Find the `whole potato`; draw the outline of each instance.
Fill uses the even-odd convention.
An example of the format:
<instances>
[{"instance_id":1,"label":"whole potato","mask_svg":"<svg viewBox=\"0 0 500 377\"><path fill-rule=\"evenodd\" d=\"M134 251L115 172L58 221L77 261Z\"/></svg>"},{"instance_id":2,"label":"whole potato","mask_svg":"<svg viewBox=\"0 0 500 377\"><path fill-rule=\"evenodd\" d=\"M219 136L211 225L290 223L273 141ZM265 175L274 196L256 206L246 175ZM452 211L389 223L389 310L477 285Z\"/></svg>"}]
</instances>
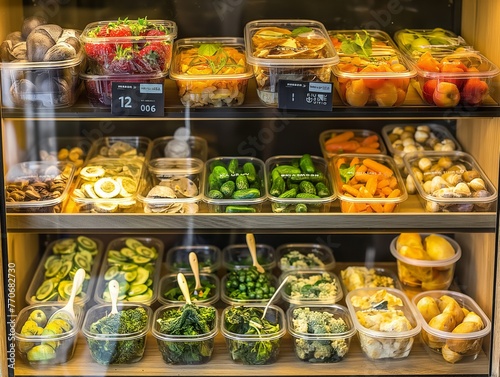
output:
<instances>
[{"instance_id":1,"label":"whole potato","mask_svg":"<svg viewBox=\"0 0 500 377\"><path fill-rule=\"evenodd\" d=\"M25 18L22 26L21 33L23 39L27 39L28 35L32 32L32 30L41 25L47 24L47 22L44 18L36 16L33 16Z\"/></svg>"},{"instance_id":2,"label":"whole potato","mask_svg":"<svg viewBox=\"0 0 500 377\"><path fill-rule=\"evenodd\" d=\"M433 317L434 317L440 314L441 313L435 299L429 296L424 296L419 300L417 304L417 308L422 315L428 324Z\"/></svg>"}]
</instances>

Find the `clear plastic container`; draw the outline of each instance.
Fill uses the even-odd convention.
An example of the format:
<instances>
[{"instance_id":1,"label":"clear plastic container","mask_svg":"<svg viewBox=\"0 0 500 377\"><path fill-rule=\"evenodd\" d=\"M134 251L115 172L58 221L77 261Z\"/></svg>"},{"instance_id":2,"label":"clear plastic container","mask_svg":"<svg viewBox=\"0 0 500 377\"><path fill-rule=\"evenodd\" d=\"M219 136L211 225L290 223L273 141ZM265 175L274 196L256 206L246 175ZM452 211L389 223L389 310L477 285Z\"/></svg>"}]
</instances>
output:
<instances>
[{"instance_id":1,"label":"clear plastic container","mask_svg":"<svg viewBox=\"0 0 500 377\"><path fill-rule=\"evenodd\" d=\"M268 158L265 163L267 185L267 197L271 204L272 211L276 213L291 212L327 212L330 210L331 202L335 200L335 196L327 162L322 157L314 156L310 156L314 167L314 173L307 173L301 168L295 168L291 174L290 170L280 171L276 170L281 178L275 177L273 172L281 166L291 166L295 162L300 160L304 156L296 155L282 155ZM288 182L288 177L292 183L303 185L309 182L307 190L300 187L289 196L281 197L285 192L289 193L292 188ZM325 186L320 190L317 185L320 182ZM316 196L313 197L306 196L312 193Z\"/></svg>"},{"instance_id":2,"label":"clear plastic container","mask_svg":"<svg viewBox=\"0 0 500 377\"><path fill-rule=\"evenodd\" d=\"M207 158L208 150L208 145L206 139L196 136L165 136L154 139L152 143L151 156L149 163L149 167L152 167L157 159L166 158L195 158L204 162Z\"/></svg>"},{"instance_id":3,"label":"clear plastic container","mask_svg":"<svg viewBox=\"0 0 500 377\"><path fill-rule=\"evenodd\" d=\"M122 83L160 84L164 84L166 76L166 74L162 73L132 74L134 75L126 74L100 75L95 74L81 73L80 76L85 86L87 97L90 105L94 107L111 107L112 101L112 86L113 82Z\"/></svg>"},{"instance_id":4,"label":"clear plastic container","mask_svg":"<svg viewBox=\"0 0 500 377\"><path fill-rule=\"evenodd\" d=\"M494 210L498 194L497 190L472 155L459 151L453 152L417 152L405 155L404 160L405 166L413 180L423 207L428 212L481 212Z\"/></svg>"},{"instance_id":5,"label":"clear plastic container","mask_svg":"<svg viewBox=\"0 0 500 377\"><path fill-rule=\"evenodd\" d=\"M215 312L214 322L209 324L209 331L203 334L191 335L174 335L162 333L158 321L166 311L177 311L183 307L183 305L164 305L155 311L153 323L152 334L157 340L158 347L165 363L173 365L195 365L204 364L210 361L214 350L215 338L219 331L217 310L212 306L208 305L196 305L200 308L204 307L213 309Z\"/></svg>"},{"instance_id":6,"label":"clear plastic container","mask_svg":"<svg viewBox=\"0 0 500 377\"><path fill-rule=\"evenodd\" d=\"M46 302L67 302L70 295L74 273L80 268L86 269L86 276L81 289L75 298L75 303L81 305L85 305L92 297L99 269L104 247L102 241L95 239L82 236L77 237L63 238L52 242L47 246L29 287L26 293L26 302L32 304ZM68 254L75 254L69 259Z\"/></svg>"},{"instance_id":7,"label":"clear plastic container","mask_svg":"<svg viewBox=\"0 0 500 377\"><path fill-rule=\"evenodd\" d=\"M189 253L194 252L197 256L200 272L205 273L215 273L221 265L221 252L218 247L211 245L198 245L184 246L175 246L167 251L166 256L166 265L167 271L176 273L181 272L185 273L191 271L189 260Z\"/></svg>"},{"instance_id":8,"label":"clear plastic container","mask_svg":"<svg viewBox=\"0 0 500 377\"><path fill-rule=\"evenodd\" d=\"M406 358L410 354L415 338L421 332L421 326L417 318L416 310L403 291L389 288L362 288L349 292L346 298L346 303L358 335L362 350L369 359L395 359Z\"/></svg>"},{"instance_id":9,"label":"clear plastic container","mask_svg":"<svg viewBox=\"0 0 500 377\"><path fill-rule=\"evenodd\" d=\"M165 74L169 71L172 55L172 44L177 34L177 26L175 22L167 20L126 19L94 22L87 24L81 35L80 40L87 55L88 67L88 72L95 75L126 74L132 75L149 73L158 74ZM110 36L104 32L111 23L129 31L128 36L126 31L123 36Z\"/></svg>"},{"instance_id":10,"label":"clear plastic container","mask_svg":"<svg viewBox=\"0 0 500 377\"><path fill-rule=\"evenodd\" d=\"M76 102L82 90L82 84L79 74L84 70L84 54L81 50L74 58L61 61L29 62L21 62L17 61L0 63L0 68L2 79L2 105L7 108L15 108L38 107L48 109L70 107Z\"/></svg>"},{"instance_id":11,"label":"clear plastic container","mask_svg":"<svg viewBox=\"0 0 500 377\"><path fill-rule=\"evenodd\" d=\"M176 82L180 100L185 107L196 107L211 106L216 107L241 105L245 98L248 81L253 75L252 69L246 62L243 38L215 37L206 37L202 38L189 38L177 40L174 44L173 64L170 73L170 78Z\"/></svg>"},{"instance_id":12,"label":"clear plastic container","mask_svg":"<svg viewBox=\"0 0 500 377\"><path fill-rule=\"evenodd\" d=\"M94 294L94 301L102 304L111 302L108 287L109 281L113 279L117 280L119 284L119 291L118 302L124 302L139 303L150 306L157 300L158 294L158 283L161 271L161 261L163 257L164 245L162 241L156 238L148 237L123 237L112 240L108 245L107 250L101 268L98 280Z\"/></svg>"},{"instance_id":13,"label":"clear plastic container","mask_svg":"<svg viewBox=\"0 0 500 377\"><path fill-rule=\"evenodd\" d=\"M91 307L86 314L82 330L87 342L91 357L96 362L100 364L106 365L129 364L139 362L143 357L146 346L147 334L151 326L151 320L153 316L152 309L145 305L135 303L118 303L118 314L113 314L121 316L119 322L114 322L115 328L111 325L101 327L104 333L97 333L101 326L92 326L97 322L111 315L111 304L101 304ZM135 331L125 332L126 326L118 323L127 323L125 318L130 321L127 315L129 310L136 311L141 311L141 316L133 314ZM146 321L142 327L137 326L137 319L146 317Z\"/></svg>"},{"instance_id":14,"label":"clear plastic container","mask_svg":"<svg viewBox=\"0 0 500 377\"><path fill-rule=\"evenodd\" d=\"M16 318L15 333L15 343L19 359L33 367L39 367L47 365L54 365L63 364L72 359L76 347L78 334L83 321L84 313L81 306L75 305L76 323L72 326L65 321L50 325L47 321L54 312L64 307L64 303L59 304L53 303L40 303L25 307L19 313ZM41 335L30 335L40 327L44 329ZM28 320L33 320L33 323L26 324Z\"/></svg>"},{"instance_id":15,"label":"clear plastic container","mask_svg":"<svg viewBox=\"0 0 500 377\"><path fill-rule=\"evenodd\" d=\"M340 271L341 282L346 294L351 291L360 288L367 288L384 287L400 289L403 289L396 274L392 271L388 269L379 267L373 267L369 268L364 266L348 266L348 267Z\"/></svg>"},{"instance_id":16,"label":"clear plastic container","mask_svg":"<svg viewBox=\"0 0 500 377\"><path fill-rule=\"evenodd\" d=\"M329 271L334 269L336 263L332 249L325 245L310 243L291 243L280 245L276 250L278 267L281 271L296 270L324 270Z\"/></svg>"},{"instance_id":17,"label":"clear plastic container","mask_svg":"<svg viewBox=\"0 0 500 377\"><path fill-rule=\"evenodd\" d=\"M246 306L250 304L260 304L268 302L268 298L264 299L254 298L248 298L244 299L236 298L231 297L230 291L239 289L236 287L230 288L229 289L227 285L229 274L225 274L221 280L221 300L225 303L231 305L244 305ZM278 286L278 279L276 276L266 273L270 283L270 285L276 289ZM269 296L273 296L270 293ZM277 300L273 301L277 303Z\"/></svg>"},{"instance_id":18,"label":"clear plastic container","mask_svg":"<svg viewBox=\"0 0 500 377\"><path fill-rule=\"evenodd\" d=\"M208 160L205 164L205 180L203 200L207 204L209 212L236 213L250 213L261 212L262 206L266 199L266 181L264 177L264 162L259 159L251 157L217 157ZM235 182L238 176L244 176L247 180L249 189L243 194L235 198L234 193L238 191L243 192L234 187L233 196L225 198L220 190L222 185L227 181L231 181ZM220 169L216 166L223 166L227 170L223 174L228 174L224 177L216 177L212 175L213 169ZM239 172L247 163L253 165L256 174L243 170ZM232 174L228 172L232 169L228 166L232 161L236 161L238 166ZM257 186L260 188L251 189L250 185ZM216 195L212 195L213 190L219 191Z\"/></svg>"},{"instance_id":19,"label":"clear plastic container","mask_svg":"<svg viewBox=\"0 0 500 377\"><path fill-rule=\"evenodd\" d=\"M289 271L282 273L279 279L280 285L287 277L287 281L281 292L282 298L287 302L292 305L319 304L325 305L339 302L343 297L343 291L338 277L332 272L316 270L301 270L299 271Z\"/></svg>"},{"instance_id":20,"label":"clear plastic container","mask_svg":"<svg viewBox=\"0 0 500 377\"><path fill-rule=\"evenodd\" d=\"M449 151L462 150L461 145L446 127L438 124L428 123L426 124L393 124L387 125L382 128L382 136L390 153L393 157L399 169L402 171L404 167L404 163L403 158L405 154L420 151Z\"/></svg>"},{"instance_id":21,"label":"clear plastic container","mask_svg":"<svg viewBox=\"0 0 500 377\"><path fill-rule=\"evenodd\" d=\"M143 159L139 158L132 159L100 158L92 162L88 161L81 171L71 196L73 203L75 212L103 213L136 212L137 203L136 199L141 180L143 165Z\"/></svg>"},{"instance_id":22,"label":"clear plastic container","mask_svg":"<svg viewBox=\"0 0 500 377\"><path fill-rule=\"evenodd\" d=\"M280 307L270 304L264 318L271 323L278 326L276 333L266 334L240 334L229 330L225 319L227 314L233 307L229 306L224 309L221 316L221 332L226 340L226 344L230 354L231 359L235 362L247 365L265 365L274 363L277 361L280 349L281 339L286 333L286 319L285 314ZM258 351L260 342L264 343L267 351L263 356L255 355ZM246 304L245 307L249 307L258 308L264 310L265 305L261 304Z\"/></svg>"},{"instance_id":23,"label":"clear plastic container","mask_svg":"<svg viewBox=\"0 0 500 377\"><path fill-rule=\"evenodd\" d=\"M211 305L216 304L220 297L220 283L219 279L216 275L207 273L200 272L200 281L203 288L199 291L203 294L201 297L194 294L195 278L193 273L183 272L191 294L191 300L196 304ZM177 304L177 305L185 303L185 299L183 299L182 293L178 285L177 277L177 273L165 275L160 279L158 290L158 300L162 305L173 304Z\"/></svg>"},{"instance_id":24,"label":"clear plastic container","mask_svg":"<svg viewBox=\"0 0 500 377\"><path fill-rule=\"evenodd\" d=\"M437 235L446 240L453 248L455 252L453 256L437 259L433 259L429 256L425 259L417 259L422 257L420 252L412 248L406 249L401 253L401 246L398 251L398 245L407 245L406 241L399 240L401 235L392 240L390 246L390 250L392 254L397 260L398 275L399 279L405 288L423 290L444 289L448 289L453 280L456 262L461 258L461 247L456 241L447 236ZM431 255L438 256L439 251L444 249L441 245L437 245L432 248L434 249ZM422 242L430 233L419 234Z\"/></svg>"},{"instance_id":25,"label":"clear plastic container","mask_svg":"<svg viewBox=\"0 0 500 377\"><path fill-rule=\"evenodd\" d=\"M222 255L223 267L230 271L252 267L253 263L247 244L233 244L225 247L222 251ZM275 249L272 246L264 244L256 244L256 252L257 260L259 263L266 271L271 272L277 265Z\"/></svg>"},{"instance_id":26,"label":"clear plastic container","mask_svg":"<svg viewBox=\"0 0 500 377\"><path fill-rule=\"evenodd\" d=\"M92 146L92 142L90 139L83 137L70 137L50 137L42 141L37 155L33 160L51 161L72 162L75 166L75 172L74 176L76 177L81 169Z\"/></svg>"},{"instance_id":27,"label":"clear plastic container","mask_svg":"<svg viewBox=\"0 0 500 377\"><path fill-rule=\"evenodd\" d=\"M199 204L202 199L204 179L203 180L204 166L202 160L191 158L157 158L154 162L149 164L149 170L145 172L138 193L137 198L145 213L197 213L199 210Z\"/></svg>"},{"instance_id":28,"label":"clear plastic container","mask_svg":"<svg viewBox=\"0 0 500 377\"><path fill-rule=\"evenodd\" d=\"M324 131L320 134L319 141L324 158L329 161L336 155L342 153L358 153L363 154L368 153L372 154L374 153L387 154L387 150L384 143L378 133L365 129L332 129ZM344 141L336 142L334 138L341 135L341 139L347 139Z\"/></svg>"},{"instance_id":29,"label":"clear plastic container","mask_svg":"<svg viewBox=\"0 0 500 377\"><path fill-rule=\"evenodd\" d=\"M356 333L351 317L346 307L337 304L319 305L310 304L308 305L299 305L290 307L286 312L288 333L292 336L295 353L298 358L303 361L313 363L333 363L342 361L347 354L349 350L351 339ZM317 328L309 324L317 321L321 324ZM324 332L328 328L332 332Z\"/></svg>"},{"instance_id":30,"label":"clear plastic container","mask_svg":"<svg viewBox=\"0 0 500 377\"><path fill-rule=\"evenodd\" d=\"M416 70L399 51L388 34L379 30L331 30L329 33L341 61L332 68L333 73L332 78L335 87L343 103L348 106L362 107L366 106L393 107L402 105L405 100L411 78L416 75ZM364 42L370 40L370 46L368 49ZM363 48L359 44L359 40L363 42Z\"/></svg>"},{"instance_id":31,"label":"clear plastic container","mask_svg":"<svg viewBox=\"0 0 500 377\"><path fill-rule=\"evenodd\" d=\"M422 327L421 337L427 349L432 350L431 355L443 355L435 359L443 359L449 363L468 362L474 361L482 350L483 339L491 332L491 322L484 312L474 300L468 296L459 292L440 290L433 290L420 293L413 297L412 301L417 308L417 317ZM455 325L453 329L444 330L442 326L446 318L451 318ZM450 304L449 297L456 302L462 313L451 310L452 307L458 307L454 304ZM437 308L436 316L432 316L431 307ZM448 296L447 300L442 300L443 296Z\"/></svg>"},{"instance_id":32,"label":"clear plastic container","mask_svg":"<svg viewBox=\"0 0 500 377\"><path fill-rule=\"evenodd\" d=\"M61 213L65 201L68 197L75 170L74 164L68 162L46 161L29 161L16 164L10 167L5 178L5 189L6 211L10 213Z\"/></svg>"},{"instance_id":33,"label":"clear plastic container","mask_svg":"<svg viewBox=\"0 0 500 377\"><path fill-rule=\"evenodd\" d=\"M88 154L88 162L104 158L131 160L138 159L142 161L146 160L149 157L151 145L151 139L143 136L111 136L107 137L103 137L96 140L92 145L91 149Z\"/></svg>"},{"instance_id":34,"label":"clear plastic container","mask_svg":"<svg viewBox=\"0 0 500 377\"><path fill-rule=\"evenodd\" d=\"M278 80L291 80L311 82L329 82L333 66L338 63L339 59L323 23L311 20L291 20L281 19L271 20L255 20L246 24L244 34L247 63L252 66L257 85L257 93L262 103L269 106L278 106Z\"/></svg>"},{"instance_id":35,"label":"clear plastic container","mask_svg":"<svg viewBox=\"0 0 500 377\"><path fill-rule=\"evenodd\" d=\"M456 44L446 45L421 45L416 48L412 44L408 45L405 34L408 34L408 29L396 32L395 38L402 52L410 58L412 66L416 69L417 73L415 88L423 100L428 104L440 107L453 107L461 105L467 108L479 106L488 98L493 78L500 73L499 68L474 48L465 44L458 38ZM418 38L417 41L428 40Z\"/></svg>"},{"instance_id":36,"label":"clear plastic container","mask_svg":"<svg viewBox=\"0 0 500 377\"><path fill-rule=\"evenodd\" d=\"M368 154L364 155L358 154L340 154L333 158L332 163L334 185L337 196L340 200L340 208L343 213L390 213L398 211L400 203L404 202L408 196L404 182L394 161L391 157L383 155ZM363 185L359 187L352 187L359 183Z\"/></svg>"}]
</instances>

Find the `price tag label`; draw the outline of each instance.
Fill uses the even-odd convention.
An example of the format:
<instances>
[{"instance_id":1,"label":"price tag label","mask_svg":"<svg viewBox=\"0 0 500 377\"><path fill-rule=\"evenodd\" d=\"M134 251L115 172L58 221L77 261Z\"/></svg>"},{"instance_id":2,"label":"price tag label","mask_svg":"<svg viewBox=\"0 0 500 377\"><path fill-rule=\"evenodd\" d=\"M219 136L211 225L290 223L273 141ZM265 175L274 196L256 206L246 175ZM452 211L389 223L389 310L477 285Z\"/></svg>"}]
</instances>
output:
<instances>
[{"instance_id":1,"label":"price tag label","mask_svg":"<svg viewBox=\"0 0 500 377\"><path fill-rule=\"evenodd\" d=\"M164 95L163 84L135 83L130 83L112 82L112 100L111 111L113 115L126 116L164 116Z\"/></svg>"},{"instance_id":2,"label":"price tag label","mask_svg":"<svg viewBox=\"0 0 500 377\"><path fill-rule=\"evenodd\" d=\"M278 83L278 107L282 109L304 110L327 111L332 111L333 87L332 83L295 81L289 80L280 80Z\"/></svg>"}]
</instances>

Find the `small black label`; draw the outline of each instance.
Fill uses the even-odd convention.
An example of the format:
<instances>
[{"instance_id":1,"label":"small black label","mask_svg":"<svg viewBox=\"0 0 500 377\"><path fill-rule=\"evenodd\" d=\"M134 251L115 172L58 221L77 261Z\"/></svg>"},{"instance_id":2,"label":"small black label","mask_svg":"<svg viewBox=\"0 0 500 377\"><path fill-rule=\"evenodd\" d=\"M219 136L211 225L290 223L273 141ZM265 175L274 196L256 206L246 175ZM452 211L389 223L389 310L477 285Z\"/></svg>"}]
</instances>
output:
<instances>
[{"instance_id":1,"label":"small black label","mask_svg":"<svg viewBox=\"0 0 500 377\"><path fill-rule=\"evenodd\" d=\"M113 115L126 116L164 116L164 95L163 84L141 83L130 83L112 82L112 98L111 111Z\"/></svg>"},{"instance_id":2,"label":"small black label","mask_svg":"<svg viewBox=\"0 0 500 377\"><path fill-rule=\"evenodd\" d=\"M286 80L280 80L278 83L278 107L282 109L305 110L328 111L332 110L333 87L332 83L296 81Z\"/></svg>"}]
</instances>

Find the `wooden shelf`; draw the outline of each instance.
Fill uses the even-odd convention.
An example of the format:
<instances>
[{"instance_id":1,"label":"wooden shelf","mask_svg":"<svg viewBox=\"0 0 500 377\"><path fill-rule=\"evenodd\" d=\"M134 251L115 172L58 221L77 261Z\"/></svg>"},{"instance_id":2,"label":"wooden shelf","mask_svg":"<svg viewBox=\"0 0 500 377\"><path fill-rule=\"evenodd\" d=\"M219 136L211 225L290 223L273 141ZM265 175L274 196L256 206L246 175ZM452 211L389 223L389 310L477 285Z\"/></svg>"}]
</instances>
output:
<instances>
[{"instance_id":1,"label":"wooden shelf","mask_svg":"<svg viewBox=\"0 0 500 377\"><path fill-rule=\"evenodd\" d=\"M135 213L111 214L77 213L48 214L42 213L22 214L8 213L6 223L8 232L20 232L69 233L77 231L88 234L116 232L117 233L143 232L164 234L191 231L199 233L222 233L244 231L251 231L261 233L289 233L291 228L300 233L365 233L369 232L392 233L410 229L431 230L435 232L464 232L489 233L495 231L496 221L496 214L492 212L448 213L429 213L424 211L416 195L410 195L407 201L401 204L399 211L391 214L345 214L340 212L338 202L334 202L328 213L286 214L272 213L269 204L263 208L263 212L255 214L231 214L209 213L202 205L201 212L193 215L177 214L153 214Z\"/></svg>"},{"instance_id":2,"label":"wooden shelf","mask_svg":"<svg viewBox=\"0 0 500 377\"><path fill-rule=\"evenodd\" d=\"M295 356L291 335L286 334L282 341L279 357L275 364L260 366L248 366L236 363L231 360L223 336L219 333L215 339L215 346L211 360L206 364L195 366L179 366L167 365L163 360L157 346L156 339L149 334L147 341L145 354L142 360L136 364L103 366L95 363L92 359L83 335L79 335L75 355L68 363L53 367L35 368L18 361L16 365L16 376L67 376L71 375L84 376L135 376L147 374L149 376L163 376L167 375L186 376L198 375L209 376L253 376L260 374L271 376L303 376L340 375L345 376L365 374L368 370L370 375L383 376L402 375L406 376L417 375L442 375L446 376L457 375L488 375L489 362L485 354L481 353L474 362L451 364L444 361L441 356L426 349L417 336L409 357L402 359L372 360L363 355L357 336L352 337L350 349L346 357L341 362L333 364L312 364L301 361Z\"/></svg>"},{"instance_id":3,"label":"wooden shelf","mask_svg":"<svg viewBox=\"0 0 500 377\"><path fill-rule=\"evenodd\" d=\"M381 108L375 106L359 107L345 106L335 92L332 111L290 111L264 106L258 98L254 80L249 81L245 102L240 106L235 107L207 108L186 108L180 103L175 82L171 80L165 80L165 115L161 117L120 117L111 115L110 108L97 108L89 105L85 93L82 94L76 104L68 108L54 109L35 108L17 109L2 109L2 117L6 119L70 121L99 120L127 121L140 120L157 121L194 119L198 120L217 119L236 119L240 120L257 119L339 119L351 120L356 119L442 119L446 120L451 119L485 117L500 117L500 104L490 96L481 107L467 107L460 105L454 108L442 108L425 104L415 89L410 85L406 99L402 106Z\"/></svg>"}]
</instances>

